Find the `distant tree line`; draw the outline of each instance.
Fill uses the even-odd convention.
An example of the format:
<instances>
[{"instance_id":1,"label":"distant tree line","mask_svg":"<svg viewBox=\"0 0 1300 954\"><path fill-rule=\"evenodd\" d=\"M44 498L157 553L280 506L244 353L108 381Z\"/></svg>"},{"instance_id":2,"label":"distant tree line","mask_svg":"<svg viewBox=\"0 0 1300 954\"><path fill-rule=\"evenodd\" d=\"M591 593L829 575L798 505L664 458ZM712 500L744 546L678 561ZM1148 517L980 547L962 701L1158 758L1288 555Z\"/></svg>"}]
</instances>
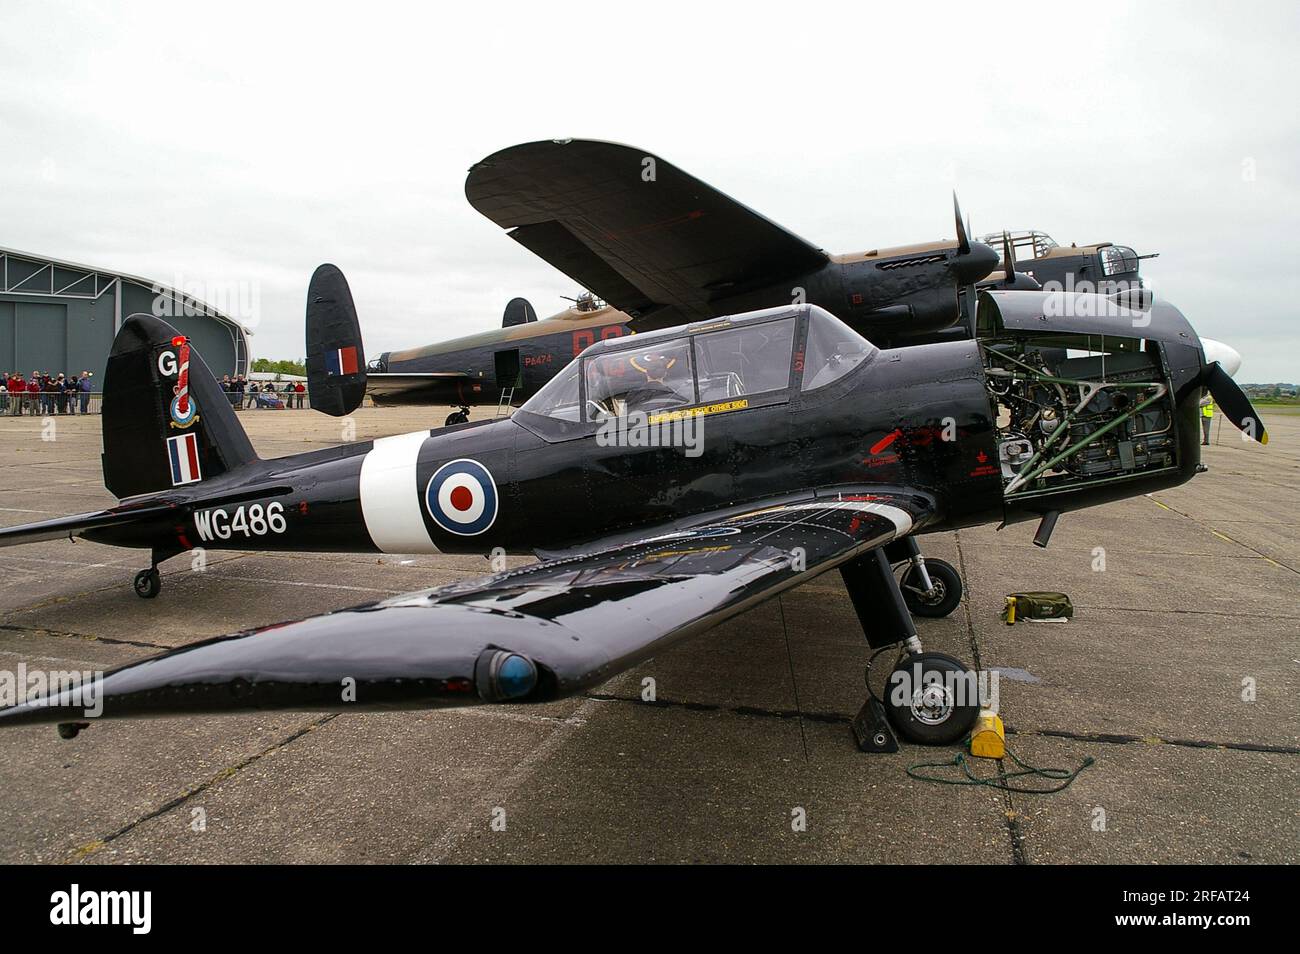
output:
<instances>
[{"instance_id":1,"label":"distant tree line","mask_svg":"<svg viewBox=\"0 0 1300 954\"><path fill-rule=\"evenodd\" d=\"M305 360L299 361L286 359L280 360L273 360L265 358L257 358L253 363L251 371L256 372L265 372L281 374L306 375Z\"/></svg>"}]
</instances>

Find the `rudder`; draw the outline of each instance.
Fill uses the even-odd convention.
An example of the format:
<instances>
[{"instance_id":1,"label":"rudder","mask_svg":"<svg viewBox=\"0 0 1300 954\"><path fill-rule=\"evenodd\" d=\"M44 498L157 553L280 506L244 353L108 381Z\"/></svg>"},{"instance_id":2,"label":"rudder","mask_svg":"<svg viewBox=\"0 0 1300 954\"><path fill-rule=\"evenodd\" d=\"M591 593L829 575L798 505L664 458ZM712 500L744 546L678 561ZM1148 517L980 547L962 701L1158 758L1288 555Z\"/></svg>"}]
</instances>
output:
<instances>
[{"instance_id":1,"label":"rudder","mask_svg":"<svg viewBox=\"0 0 1300 954\"><path fill-rule=\"evenodd\" d=\"M104 481L108 490L120 499L205 481L258 458L230 403L196 349L168 323L151 315L137 314L127 318L115 338L105 370L102 416Z\"/></svg>"}]
</instances>

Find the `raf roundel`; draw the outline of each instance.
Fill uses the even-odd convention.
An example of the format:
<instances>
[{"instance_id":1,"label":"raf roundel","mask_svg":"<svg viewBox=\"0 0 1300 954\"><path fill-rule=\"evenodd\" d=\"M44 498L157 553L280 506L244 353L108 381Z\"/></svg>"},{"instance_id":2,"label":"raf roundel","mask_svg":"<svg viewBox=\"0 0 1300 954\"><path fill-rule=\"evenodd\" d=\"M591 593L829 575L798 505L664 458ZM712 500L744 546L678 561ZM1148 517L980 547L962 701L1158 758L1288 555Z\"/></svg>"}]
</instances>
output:
<instances>
[{"instance_id":1,"label":"raf roundel","mask_svg":"<svg viewBox=\"0 0 1300 954\"><path fill-rule=\"evenodd\" d=\"M197 408L196 403L192 397L187 398L184 409L181 408L181 396L177 395L172 401L169 410L173 428L186 428L193 424L197 418Z\"/></svg>"},{"instance_id":2,"label":"raf roundel","mask_svg":"<svg viewBox=\"0 0 1300 954\"><path fill-rule=\"evenodd\" d=\"M481 534L490 528L496 519L498 508L498 493L493 477L486 467L472 459L458 459L442 465L430 479L425 492L426 507L434 521L442 528L457 535L470 536Z\"/></svg>"}]
</instances>

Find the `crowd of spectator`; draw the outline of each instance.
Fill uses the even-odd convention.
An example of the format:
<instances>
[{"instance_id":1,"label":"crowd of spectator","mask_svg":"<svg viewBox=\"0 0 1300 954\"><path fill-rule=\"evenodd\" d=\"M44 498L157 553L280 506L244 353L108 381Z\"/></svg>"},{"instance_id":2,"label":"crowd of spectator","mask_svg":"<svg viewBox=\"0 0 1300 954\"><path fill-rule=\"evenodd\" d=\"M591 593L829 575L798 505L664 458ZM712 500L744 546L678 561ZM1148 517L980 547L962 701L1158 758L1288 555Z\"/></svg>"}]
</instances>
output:
<instances>
[{"instance_id":1,"label":"crowd of spectator","mask_svg":"<svg viewBox=\"0 0 1300 954\"><path fill-rule=\"evenodd\" d=\"M49 374L43 371L35 371L28 377L17 371L3 373L0 377L0 412L12 415L33 414L43 415L89 413L93 386L93 372L83 370L79 375L68 373Z\"/></svg>"},{"instance_id":2,"label":"crowd of spectator","mask_svg":"<svg viewBox=\"0 0 1300 954\"><path fill-rule=\"evenodd\" d=\"M221 390L227 394L231 406L236 409L249 408L303 409L307 389L302 382L283 382L278 392L274 381L267 381L260 385L255 381L248 381L244 375L225 375L220 383Z\"/></svg>"},{"instance_id":3,"label":"crowd of spectator","mask_svg":"<svg viewBox=\"0 0 1300 954\"><path fill-rule=\"evenodd\" d=\"M36 370L27 378L20 372L0 372L0 414L37 414L41 415L89 413L94 386L92 372L84 370L79 374L58 373L53 375ZM283 382L278 390L272 380L261 384L246 379L244 375L225 375L219 385L234 409L251 408L303 409L307 389L302 382Z\"/></svg>"}]
</instances>

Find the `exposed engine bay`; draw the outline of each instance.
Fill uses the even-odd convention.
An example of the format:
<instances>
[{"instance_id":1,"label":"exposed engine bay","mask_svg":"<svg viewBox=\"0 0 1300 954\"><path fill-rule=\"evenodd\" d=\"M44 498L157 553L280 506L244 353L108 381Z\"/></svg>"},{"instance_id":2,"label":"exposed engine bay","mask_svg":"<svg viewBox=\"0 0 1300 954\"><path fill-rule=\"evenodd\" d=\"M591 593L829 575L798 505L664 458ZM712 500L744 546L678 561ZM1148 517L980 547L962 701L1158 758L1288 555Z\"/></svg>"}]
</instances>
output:
<instances>
[{"instance_id":1,"label":"exposed engine bay","mask_svg":"<svg viewBox=\"0 0 1300 954\"><path fill-rule=\"evenodd\" d=\"M1105 338L1060 334L1039 338L1012 336L983 341L987 385L998 428L999 460L1006 498L1020 497L1144 474L1177 466L1171 390L1158 349L1143 350L1141 339Z\"/></svg>"}]
</instances>

